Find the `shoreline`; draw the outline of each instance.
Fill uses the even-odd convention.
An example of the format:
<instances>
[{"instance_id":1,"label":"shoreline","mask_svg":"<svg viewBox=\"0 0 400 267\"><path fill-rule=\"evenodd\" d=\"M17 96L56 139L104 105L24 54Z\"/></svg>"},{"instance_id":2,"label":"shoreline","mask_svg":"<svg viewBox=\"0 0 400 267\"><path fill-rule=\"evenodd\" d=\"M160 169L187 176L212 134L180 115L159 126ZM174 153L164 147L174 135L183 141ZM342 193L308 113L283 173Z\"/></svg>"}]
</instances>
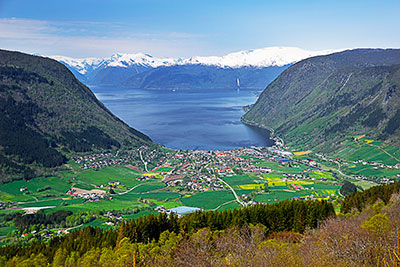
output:
<instances>
[{"instance_id":1,"label":"shoreline","mask_svg":"<svg viewBox=\"0 0 400 267\"><path fill-rule=\"evenodd\" d=\"M270 133L270 140L273 140L274 144L275 145L283 148L284 146L284 140L280 137L276 135L274 129L261 125L257 123L251 122L242 117L241 116L240 121L246 125L259 128L261 129L268 130Z\"/></svg>"}]
</instances>

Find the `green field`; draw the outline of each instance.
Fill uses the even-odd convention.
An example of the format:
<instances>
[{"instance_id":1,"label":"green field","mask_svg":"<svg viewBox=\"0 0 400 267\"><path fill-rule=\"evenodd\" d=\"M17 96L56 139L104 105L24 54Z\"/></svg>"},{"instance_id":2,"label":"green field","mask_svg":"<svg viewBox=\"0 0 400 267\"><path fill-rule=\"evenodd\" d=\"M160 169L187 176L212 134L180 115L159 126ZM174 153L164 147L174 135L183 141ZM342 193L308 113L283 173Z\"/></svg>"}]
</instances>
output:
<instances>
[{"instance_id":1,"label":"green field","mask_svg":"<svg viewBox=\"0 0 400 267\"><path fill-rule=\"evenodd\" d=\"M358 175L371 176L381 177L388 176L394 176L400 174L400 169L396 169L382 168L374 169L374 166L368 165L355 165L357 166L352 165L355 167L348 167L347 170L354 174Z\"/></svg>"},{"instance_id":2,"label":"green field","mask_svg":"<svg viewBox=\"0 0 400 267\"><path fill-rule=\"evenodd\" d=\"M137 219L138 218L144 216L146 216L150 214L157 214L159 213L155 211L150 209L146 209L148 210L144 210L139 212L135 214L124 215L123 217L127 220Z\"/></svg>"},{"instance_id":3,"label":"green field","mask_svg":"<svg viewBox=\"0 0 400 267\"><path fill-rule=\"evenodd\" d=\"M390 165L394 165L398 163L398 162L385 153L380 149L379 148L368 145L362 145L351 154L347 156L347 160L353 161L360 160L375 162L382 163ZM396 152L398 151L394 151L392 152Z\"/></svg>"},{"instance_id":4,"label":"green field","mask_svg":"<svg viewBox=\"0 0 400 267\"><path fill-rule=\"evenodd\" d=\"M365 190L377 185L377 184L365 181L356 180L352 180L350 181L356 185L356 186L360 186L363 190Z\"/></svg>"},{"instance_id":5,"label":"green field","mask_svg":"<svg viewBox=\"0 0 400 267\"><path fill-rule=\"evenodd\" d=\"M0 227L0 237L2 236L6 236L7 234L12 232L16 230L17 228L13 226L9 226L5 227Z\"/></svg>"},{"instance_id":6,"label":"green field","mask_svg":"<svg viewBox=\"0 0 400 267\"><path fill-rule=\"evenodd\" d=\"M308 175L312 178L319 179L323 178L331 180L335 180L335 179L332 174L331 172L313 172Z\"/></svg>"},{"instance_id":7,"label":"green field","mask_svg":"<svg viewBox=\"0 0 400 267\"><path fill-rule=\"evenodd\" d=\"M140 194L139 196L144 199L154 199L161 200L176 199L180 197L180 195L179 193L171 192L156 192L152 193L148 193Z\"/></svg>"},{"instance_id":8,"label":"green field","mask_svg":"<svg viewBox=\"0 0 400 267\"><path fill-rule=\"evenodd\" d=\"M388 165L395 165L400 162L390 156L383 151L384 150L390 154L398 158L400 155L400 149L396 147L390 146L383 147L382 142L374 141L367 144L366 139L362 138L361 141L357 143L353 141L346 141L344 146L336 153L339 158L349 161L363 160L367 162L375 162L382 163Z\"/></svg>"},{"instance_id":9,"label":"green field","mask_svg":"<svg viewBox=\"0 0 400 267\"><path fill-rule=\"evenodd\" d=\"M174 208L177 207L182 206L182 203L179 201L170 201L172 200L162 201L154 199L150 199L152 202L158 206L162 206L168 209Z\"/></svg>"},{"instance_id":10,"label":"green field","mask_svg":"<svg viewBox=\"0 0 400 267\"><path fill-rule=\"evenodd\" d=\"M128 187L132 187L139 183L136 179L142 175L135 170L131 169L121 166L113 166L115 167L110 167L97 170L87 170L83 171L77 175L76 179L84 182L91 185L97 185L108 184L108 182L119 181L124 185Z\"/></svg>"},{"instance_id":11,"label":"green field","mask_svg":"<svg viewBox=\"0 0 400 267\"><path fill-rule=\"evenodd\" d=\"M235 199L231 191L211 191L209 192L203 192L197 193L189 197L187 197L181 198L181 202L186 206L196 207L206 209L206 210L213 209L224 203Z\"/></svg>"},{"instance_id":12,"label":"green field","mask_svg":"<svg viewBox=\"0 0 400 267\"><path fill-rule=\"evenodd\" d=\"M72 212L83 211L98 210L102 211L113 210L119 210L132 208L136 208L142 206L143 204L138 202L137 199L125 200L118 199L114 198L113 200L102 201L96 202L88 202L82 205L83 204L75 204L67 206L63 206L53 209L54 211L57 210L61 209L66 210L71 210Z\"/></svg>"},{"instance_id":13,"label":"green field","mask_svg":"<svg viewBox=\"0 0 400 267\"><path fill-rule=\"evenodd\" d=\"M168 172L173 169L170 167L161 167L156 169L153 171L162 172Z\"/></svg>"},{"instance_id":14,"label":"green field","mask_svg":"<svg viewBox=\"0 0 400 267\"><path fill-rule=\"evenodd\" d=\"M15 196L23 196L25 192L20 192L20 188L27 187L27 191L29 191L32 196L38 196L48 194L58 194L61 192L65 193L70 187L68 183L64 179L57 177L43 177L39 178L35 178L27 181L21 180L15 181L1 185L0 188L1 191ZM46 190L42 192L37 192L37 190L45 187L50 185L50 189Z\"/></svg>"},{"instance_id":15,"label":"green field","mask_svg":"<svg viewBox=\"0 0 400 267\"><path fill-rule=\"evenodd\" d=\"M75 213L81 211L85 212L94 210L103 211L111 211L142 210L136 214L122 215L126 219L133 219L150 214L156 214L154 208L159 205L168 209L184 205L201 208L205 210L223 210L241 208L230 190L198 192L200 191L188 191L185 187L172 188L168 187L158 179L152 179L138 182L137 178L143 175L156 175L161 178L161 174L152 173L142 174L134 170L121 166L115 166L94 170L83 170L71 163L72 170L58 172L59 177L35 178L29 181L16 181L0 185L0 200L7 201L11 200L21 202L15 205L21 207L34 207L55 206L55 208L45 209L45 214L59 210L69 210ZM317 198L325 198L332 195L338 197L339 186L330 172L318 172L305 165L294 162L284 166L276 162L254 160L253 164L272 169L271 173L263 174L248 174L220 177L235 190L240 198L268 203L312 195ZM104 185L118 180L122 184L113 190L119 194L111 195L112 199L107 199L94 202L89 202L81 198L71 199L65 193L72 187L90 190L100 185ZM101 217L83 226L94 226L104 228L109 227ZM313 179L291 180L285 178L295 174L307 174ZM352 171L360 173L371 172L371 166L361 167L354 164ZM8 226L0 229L0 236L16 229ZM365 189L372 184L355 180L355 185L359 185ZM346 152L350 152L354 158L359 149L352 148ZM302 185L305 190L295 190L291 184ZM389 173L400 173L395 170L382 170L381 175ZM172 169L168 167L163 167L154 171L165 172ZM28 187L29 195L20 191L20 187ZM119 195L133 187L136 187L131 192ZM312 158L313 154L296 157ZM267 181L269 193L265 193L265 187ZM369 145L363 152L371 150ZM16 212L12 211L0 211L0 213ZM317 181L322 178L329 181ZM391 153L398 153L391 148Z\"/></svg>"},{"instance_id":16,"label":"green field","mask_svg":"<svg viewBox=\"0 0 400 267\"><path fill-rule=\"evenodd\" d=\"M231 209L231 210L233 209L237 209L241 208L241 205L236 202L238 201L236 201L223 205L217 209L217 211L221 211Z\"/></svg>"},{"instance_id":17,"label":"green field","mask_svg":"<svg viewBox=\"0 0 400 267\"><path fill-rule=\"evenodd\" d=\"M154 183L148 184L144 184L137 187L130 192L135 193L139 193L151 191L163 188L165 187L165 185L164 183L156 182Z\"/></svg>"}]
</instances>

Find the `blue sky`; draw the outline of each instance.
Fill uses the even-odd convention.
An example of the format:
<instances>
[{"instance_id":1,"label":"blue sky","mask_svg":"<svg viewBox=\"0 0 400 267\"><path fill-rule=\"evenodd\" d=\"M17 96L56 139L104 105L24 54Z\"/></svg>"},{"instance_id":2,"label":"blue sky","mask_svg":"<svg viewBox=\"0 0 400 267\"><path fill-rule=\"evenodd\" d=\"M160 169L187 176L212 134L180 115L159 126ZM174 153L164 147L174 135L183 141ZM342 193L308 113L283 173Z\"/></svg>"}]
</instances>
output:
<instances>
[{"instance_id":1,"label":"blue sky","mask_svg":"<svg viewBox=\"0 0 400 267\"><path fill-rule=\"evenodd\" d=\"M363 0L310 1L268 0L261 1L211 0L145 0L141 1L103 0L58 1L54 0L0 0L0 48L44 55L63 55L75 57L105 57L117 52L128 53L145 52L155 56L184 57L199 55L222 55L230 52L272 46L293 46L313 50L365 47L400 47L400 1L383 0L379 1Z\"/></svg>"}]
</instances>

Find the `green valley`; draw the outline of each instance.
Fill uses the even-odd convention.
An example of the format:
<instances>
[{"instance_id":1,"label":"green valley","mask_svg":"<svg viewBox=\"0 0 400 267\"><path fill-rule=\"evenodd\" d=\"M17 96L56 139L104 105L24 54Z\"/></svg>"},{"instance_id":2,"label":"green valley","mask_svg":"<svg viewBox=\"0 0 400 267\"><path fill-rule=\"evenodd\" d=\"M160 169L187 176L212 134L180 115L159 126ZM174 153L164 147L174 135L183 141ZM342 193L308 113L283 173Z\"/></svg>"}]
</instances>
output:
<instances>
[{"instance_id":1,"label":"green valley","mask_svg":"<svg viewBox=\"0 0 400 267\"><path fill-rule=\"evenodd\" d=\"M365 199L359 200L381 184L396 184L400 176L400 151L398 145L397 108L397 51L382 51L357 50L304 60L290 67L269 86L265 90L257 102L242 118L245 123L271 129L275 144L271 147L245 147L228 150L175 150L153 143L148 137L128 126L117 118L98 101L88 88L77 82L65 68L50 60L6 51L0 51L0 99L2 106L0 157L2 183L0 187L0 239L6 250L15 245L22 249L38 241L45 246L59 240L69 240L71 236L93 231L103 238L108 233L114 237L106 242L113 245L127 237L136 242L153 242L161 236L163 230L177 232L179 227L188 236L203 227L211 227L213 231L243 226L249 223L262 224L269 234L284 231L303 234L307 227L314 228L329 216L346 212ZM303 68L318 68L327 59L329 67L311 79L306 79ZM358 92L351 96L351 92L362 87L369 92ZM295 98L281 98L293 94L300 89ZM373 74L370 82L365 77ZM46 255L52 257L55 250ZM364 65L366 59L370 64Z\"/></svg>"}]
</instances>

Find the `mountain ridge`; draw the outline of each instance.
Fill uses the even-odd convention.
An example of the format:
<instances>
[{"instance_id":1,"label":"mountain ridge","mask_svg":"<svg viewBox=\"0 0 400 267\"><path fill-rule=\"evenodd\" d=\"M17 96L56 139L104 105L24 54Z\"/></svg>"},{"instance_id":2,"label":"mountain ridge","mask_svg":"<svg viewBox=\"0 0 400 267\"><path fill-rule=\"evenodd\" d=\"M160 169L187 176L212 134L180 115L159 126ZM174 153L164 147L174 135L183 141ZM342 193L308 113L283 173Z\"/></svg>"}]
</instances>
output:
<instances>
[{"instance_id":1,"label":"mountain ridge","mask_svg":"<svg viewBox=\"0 0 400 267\"><path fill-rule=\"evenodd\" d=\"M89 67L96 69L103 67L121 67L125 68L135 65L140 65L154 68L162 66L185 65L205 65L230 68L251 67L265 67L276 66L281 67L301 60L313 56L328 54L344 50L342 49L334 49L314 51L301 49L296 47L265 47L267 48L245 50L231 53L221 56L197 56L186 58L156 58L148 54L140 53L133 54L123 53L118 53L114 54L110 57L102 58L74 58L62 56L50 56L50 57L64 64L76 69L80 74L84 74L88 71L85 67Z\"/></svg>"},{"instance_id":2,"label":"mountain ridge","mask_svg":"<svg viewBox=\"0 0 400 267\"><path fill-rule=\"evenodd\" d=\"M0 180L16 177L31 177L42 168L52 168L65 163L66 159L64 155L69 153L115 149L125 146L133 147L152 142L150 138L127 125L108 110L95 96L89 89L76 79L72 73L62 64L52 59L24 54L19 52L0 50L0 176Z\"/></svg>"},{"instance_id":3,"label":"mountain ridge","mask_svg":"<svg viewBox=\"0 0 400 267\"><path fill-rule=\"evenodd\" d=\"M277 76L276 69L284 70L291 64L305 58L318 55L331 53L338 50L331 50L311 51L293 47L267 47L265 48L241 51L221 56L211 56L205 57L199 56L187 58L157 58L145 53L129 54L118 53L106 58L89 58L77 59L60 56L51 57L67 66L79 80L86 84L101 86L110 86L110 85L133 88L148 88L145 81L137 82L143 73L150 72L144 75L152 75L154 78L156 73L163 75L166 68L170 72L177 73L173 78L179 88L191 89L200 87L205 89L210 88L230 88L231 85L238 77L237 73L246 71L246 69L253 69L259 72L260 76L252 76L252 84L241 83L242 87L262 89ZM157 77L160 82L152 85L157 89L170 89L171 86L164 87L164 84L169 84L168 78L164 78ZM214 86L209 81L227 80L225 82ZM178 73L177 70L184 71Z\"/></svg>"},{"instance_id":4,"label":"mountain ridge","mask_svg":"<svg viewBox=\"0 0 400 267\"><path fill-rule=\"evenodd\" d=\"M322 150L332 150L338 147L342 139L359 134L366 134L372 138L398 143L400 123L399 101L400 49L358 49L305 59L293 65L286 70L266 88L252 107L242 118L243 122L267 128L273 128L276 134L292 144L302 147L315 147Z\"/></svg>"}]
</instances>

